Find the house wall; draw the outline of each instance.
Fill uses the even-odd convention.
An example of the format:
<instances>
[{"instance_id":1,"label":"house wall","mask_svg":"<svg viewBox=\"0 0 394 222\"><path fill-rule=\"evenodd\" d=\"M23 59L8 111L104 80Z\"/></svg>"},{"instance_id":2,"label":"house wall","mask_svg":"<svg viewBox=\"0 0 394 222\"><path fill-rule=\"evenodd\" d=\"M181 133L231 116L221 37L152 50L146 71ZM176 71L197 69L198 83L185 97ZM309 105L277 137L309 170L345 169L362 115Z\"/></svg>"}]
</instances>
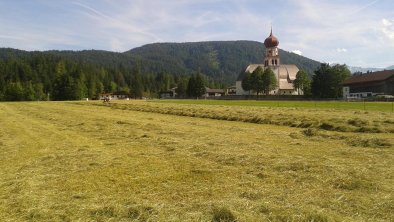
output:
<instances>
[{"instance_id":1,"label":"house wall","mask_svg":"<svg viewBox=\"0 0 394 222\"><path fill-rule=\"evenodd\" d=\"M298 95L297 91L296 90L292 90L286 89L288 90L279 90L279 91L277 94L276 91L271 91L270 94L275 95L275 94L278 95Z\"/></svg>"},{"instance_id":2,"label":"house wall","mask_svg":"<svg viewBox=\"0 0 394 222\"><path fill-rule=\"evenodd\" d=\"M344 86L346 87L343 87L343 98L346 99L350 96L350 88L348 86Z\"/></svg>"}]
</instances>

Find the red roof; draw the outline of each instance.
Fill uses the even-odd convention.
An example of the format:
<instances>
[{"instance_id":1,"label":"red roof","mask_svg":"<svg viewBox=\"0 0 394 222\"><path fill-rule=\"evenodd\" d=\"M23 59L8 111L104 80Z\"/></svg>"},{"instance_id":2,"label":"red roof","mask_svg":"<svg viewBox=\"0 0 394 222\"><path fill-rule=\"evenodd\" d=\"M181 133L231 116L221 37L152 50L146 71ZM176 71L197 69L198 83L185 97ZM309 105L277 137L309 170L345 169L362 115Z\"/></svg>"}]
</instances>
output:
<instances>
[{"instance_id":1,"label":"red roof","mask_svg":"<svg viewBox=\"0 0 394 222\"><path fill-rule=\"evenodd\" d=\"M348 85L360 83L375 82L384 81L394 76L394 70L383 70L385 71L381 71L364 74L356 74L345 80L342 84L344 85Z\"/></svg>"},{"instance_id":2,"label":"red roof","mask_svg":"<svg viewBox=\"0 0 394 222\"><path fill-rule=\"evenodd\" d=\"M272 33L272 29L271 27L271 32L269 37L265 39L264 44L266 48L270 48L275 47L279 45L279 41L278 41L277 37L275 37Z\"/></svg>"}]
</instances>

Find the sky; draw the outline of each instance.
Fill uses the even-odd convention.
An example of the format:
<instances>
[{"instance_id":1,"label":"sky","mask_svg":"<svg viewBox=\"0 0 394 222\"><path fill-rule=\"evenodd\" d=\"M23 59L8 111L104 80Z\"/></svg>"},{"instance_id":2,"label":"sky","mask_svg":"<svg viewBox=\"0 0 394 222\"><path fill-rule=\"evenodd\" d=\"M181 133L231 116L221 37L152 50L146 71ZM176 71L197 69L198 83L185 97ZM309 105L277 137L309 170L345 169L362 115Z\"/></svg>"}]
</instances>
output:
<instances>
[{"instance_id":1,"label":"sky","mask_svg":"<svg viewBox=\"0 0 394 222\"><path fill-rule=\"evenodd\" d=\"M31 51L36 50L79 50L92 49L122 52L150 43L163 42L190 42L220 40L250 40L262 42L268 37L272 25L274 34L279 40L281 49L293 52L321 62L346 64L353 66L383 68L394 64L394 0L231 0L36 0L0 0L0 46Z\"/></svg>"}]
</instances>

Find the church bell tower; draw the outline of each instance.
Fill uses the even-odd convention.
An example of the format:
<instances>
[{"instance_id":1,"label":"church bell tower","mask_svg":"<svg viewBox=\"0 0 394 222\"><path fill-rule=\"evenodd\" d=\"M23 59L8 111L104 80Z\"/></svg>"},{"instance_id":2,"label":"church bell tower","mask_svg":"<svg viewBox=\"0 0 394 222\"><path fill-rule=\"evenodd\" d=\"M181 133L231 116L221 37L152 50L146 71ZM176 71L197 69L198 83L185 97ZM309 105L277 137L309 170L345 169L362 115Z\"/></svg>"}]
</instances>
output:
<instances>
[{"instance_id":1,"label":"church bell tower","mask_svg":"<svg viewBox=\"0 0 394 222\"><path fill-rule=\"evenodd\" d=\"M269 67L273 68L279 66L280 64L279 52L278 48L279 42L277 38L272 34L272 26L271 28L271 32L269 37L265 39L264 44L266 48L266 51L264 63L264 67Z\"/></svg>"}]
</instances>

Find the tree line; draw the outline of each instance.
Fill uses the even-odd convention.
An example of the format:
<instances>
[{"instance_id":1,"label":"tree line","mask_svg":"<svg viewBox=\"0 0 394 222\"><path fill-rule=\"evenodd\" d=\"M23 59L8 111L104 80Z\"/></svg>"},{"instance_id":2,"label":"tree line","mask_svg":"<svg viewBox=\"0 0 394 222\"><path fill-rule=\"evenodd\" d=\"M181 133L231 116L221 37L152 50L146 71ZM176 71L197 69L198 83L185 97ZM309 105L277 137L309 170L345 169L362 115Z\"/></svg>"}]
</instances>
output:
<instances>
[{"instance_id":1,"label":"tree line","mask_svg":"<svg viewBox=\"0 0 394 222\"><path fill-rule=\"evenodd\" d=\"M177 87L176 92L180 98L196 98L202 96L205 92L205 87L214 88L225 88L224 84L206 76L199 69L193 75L183 75L164 72L147 72L143 62L136 62L132 65L123 63L124 61L108 64L99 62L93 63L82 60L77 60L55 53L35 53L22 56L9 53L0 60L0 101L26 101L49 100L79 100L83 98L98 98L99 93L113 93L118 92L127 94L134 99L143 97L158 98L161 92ZM340 84L343 80L350 76L350 72L345 65L330 66L326 64L321 64L312 77L303 71L298 72L294 84L295 88L306 95L318 98L341 98L342 90ZM252 73L247 73L245 79L242 84L244 89L266 94L277 87L277 82L272 70L258 68Z\"/></svg>"}]
</instances>

